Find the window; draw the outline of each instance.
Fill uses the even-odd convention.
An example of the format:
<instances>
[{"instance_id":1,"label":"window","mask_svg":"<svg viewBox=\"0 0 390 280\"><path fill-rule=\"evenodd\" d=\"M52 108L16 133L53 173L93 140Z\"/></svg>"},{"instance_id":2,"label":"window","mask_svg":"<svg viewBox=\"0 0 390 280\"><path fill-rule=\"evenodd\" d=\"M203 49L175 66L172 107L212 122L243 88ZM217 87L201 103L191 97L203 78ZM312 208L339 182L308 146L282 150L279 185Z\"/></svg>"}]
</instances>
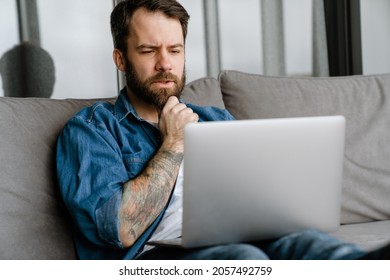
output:
<instances>
[{"instance_id":1,"label":"window","mask_svg":"<svg viewBox=\"0 0 390 280\"><path fill-rule=\"evenodd\" d=\"M56 79L52 98L87 98L110 97L117 95L116 69L112 59L112 54L113 46L110 31L109 17L113 7L112 1L78 0L57 1L45 0L38 0L38 13L40 21L40 25L41 47L50 53L53 58L55 65L55 72Z\"/></svg>"},{"instance_id":2,"label":"window","mask_svg":"<svg viewBox=\"0 0 390 280\"><path fill-rule=\"evenodd\" d=\"M14 0L1 0L0 17L0 58L9 50L19 43L17 18L16 1ZM4 96L3 85L2 79L0 79L0 96Z\"/></svg>"},{"instance_id":3,"label":"window","mask_svg":"<svg viewBox=\"0 0 390 280\"><path fill-rule=\"evenodd\" d=\"M362 41L363 63L363 74L373 74L390 73L390 34L389 30L390 22L390 1L386 0L378 0L374 1L370 0L361 0L361 19Z\"/></svg>"},{"instance_id":4,"label":"window","mask_svg":"<svg viewBox=\"0 0 390 280\"><path fill-rule=\"evenodd\" d=\"M262 64L262 57L261 20L260 16L261 10L260 5L260 1L256 0L248 0L242 1L228 0L219 1L219 11L221 46L221 64L222 69L231 69L254 73L262 73L263 69Z\"/></svg>"}]
</instances>

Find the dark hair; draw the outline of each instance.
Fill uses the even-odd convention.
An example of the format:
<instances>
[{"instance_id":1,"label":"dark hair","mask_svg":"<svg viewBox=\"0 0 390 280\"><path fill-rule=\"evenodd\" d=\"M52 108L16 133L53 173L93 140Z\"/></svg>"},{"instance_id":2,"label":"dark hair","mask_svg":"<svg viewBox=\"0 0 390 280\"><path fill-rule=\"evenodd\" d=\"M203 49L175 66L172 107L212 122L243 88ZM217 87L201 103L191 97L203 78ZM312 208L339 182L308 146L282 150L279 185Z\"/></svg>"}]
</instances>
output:
<instances>
[{"instance_id":1,"label":"dark hair","mask_svg":"<svg viewBox=\"0 0 390 280\"><path fill-rule=\"evenodd\" d=\"M126 0L117 4L111 14L111 31L113 39L114 47L125 53L127 50L126 42L130 31L129 24L134 13L137 9L143 8L151 12L161 12L170 18L176 18L180 21L182 28L184 40L186 39L189 15L182 5L175 0Z\"/></svg>"}]
</instances>

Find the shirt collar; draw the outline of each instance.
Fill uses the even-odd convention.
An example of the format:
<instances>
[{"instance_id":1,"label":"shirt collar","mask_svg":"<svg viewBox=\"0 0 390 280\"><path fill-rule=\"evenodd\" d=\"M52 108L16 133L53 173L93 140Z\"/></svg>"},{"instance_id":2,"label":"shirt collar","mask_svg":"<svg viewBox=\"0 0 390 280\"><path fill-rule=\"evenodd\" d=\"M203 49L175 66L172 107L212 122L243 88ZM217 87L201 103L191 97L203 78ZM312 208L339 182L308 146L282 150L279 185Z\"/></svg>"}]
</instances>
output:
<instances>
[{"instance_id":1,"label":"shirt collar","mask_svg":"<svg viewBox=\"0 0 390 280\"><path fill-rule=\"evenodd\" d=\"M115 115L118 121L120 122L128 116L129 114L133 115L136 119L141 120L134 108L127 98L127 94L126 87L124 87L120 92L114 106L115 111Z\"/></svg>"}]
</instances>

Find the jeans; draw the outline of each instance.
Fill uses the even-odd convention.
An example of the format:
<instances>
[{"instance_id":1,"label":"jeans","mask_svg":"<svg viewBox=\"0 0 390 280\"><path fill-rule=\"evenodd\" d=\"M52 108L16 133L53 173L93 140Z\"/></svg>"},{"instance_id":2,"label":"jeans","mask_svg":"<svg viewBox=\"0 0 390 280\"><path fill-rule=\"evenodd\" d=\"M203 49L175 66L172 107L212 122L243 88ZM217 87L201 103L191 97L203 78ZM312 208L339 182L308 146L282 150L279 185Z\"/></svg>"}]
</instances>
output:
<instances>
[{"instance_id":1,"label":"jeans","mask_svg":"<svg viewBox=\"0 0 390 280\"><path fill-rule=\"evenodd\" d=\"M274 240L251 243L243 243L220 245L197 249L187 249L160 247L156 247L140 255L137 259L146 260L168 259L169 260L264 260L268 259L291 260L319 260L356 259L361 258L366 253L355 245L341 241L331 236L316 230L307 230L301 232L289 234Z\"/></svg>"}]
</instances>

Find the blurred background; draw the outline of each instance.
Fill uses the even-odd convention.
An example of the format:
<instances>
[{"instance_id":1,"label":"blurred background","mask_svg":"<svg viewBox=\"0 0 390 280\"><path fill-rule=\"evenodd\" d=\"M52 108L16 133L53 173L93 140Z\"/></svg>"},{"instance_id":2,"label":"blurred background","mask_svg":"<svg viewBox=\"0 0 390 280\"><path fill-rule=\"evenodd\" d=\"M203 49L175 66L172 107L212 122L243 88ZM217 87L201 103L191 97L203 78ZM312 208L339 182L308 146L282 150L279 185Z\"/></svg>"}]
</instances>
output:
<instances>
[{"instance_id":1,"label":"blurred background","mask_svg":"<svg viewBox=\"0 0 390 280\"><path fill-rule=\"evenodd\" d=\"M390 73L390 0L179 0L191 16L186 46L187 82L206 76L218 77L218 71L227 69L272 76L335 76ZM0 96L33 97L35 92L45 92L43 96L57 99L72 98L98 98L115 96L122 84L112 60L113 45L110 32L109 19L113 7L118 0L0 0ZM38 87L45 87L46 91L34 90ZM40 76L43 82L36 82Z\"/></svg>"}]
</instances>

